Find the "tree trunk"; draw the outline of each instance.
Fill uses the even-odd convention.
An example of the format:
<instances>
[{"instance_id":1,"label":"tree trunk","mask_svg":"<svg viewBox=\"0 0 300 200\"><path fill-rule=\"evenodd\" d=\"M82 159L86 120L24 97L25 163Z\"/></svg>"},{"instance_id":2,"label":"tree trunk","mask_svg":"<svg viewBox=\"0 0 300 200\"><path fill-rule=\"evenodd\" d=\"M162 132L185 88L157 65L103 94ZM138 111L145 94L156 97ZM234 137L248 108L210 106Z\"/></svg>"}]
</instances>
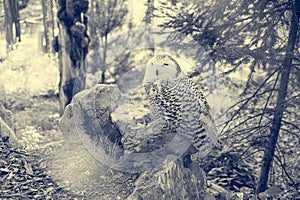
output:
<instances>
[{"instance_id":1,"label":"tree trunk","mask_svg":"<svg viewBox=\"0 0 300 200\"><path fill-rule=\"evenodd\" d=\"M151 25L153 22L153 15L155 8L154 4L154 0L148 0L147 2L147 6L146 15L144 20L147 26L148 26L145 30L145 32L148 32L147 36L149 36L146 39L149 45L151 51L152 51L153 54L155 49L153 34L152 33Z\"/></svg>"},{"instance_id":2,"label":"tree trunk","mask_svg":"<svg viewBox=\"0 0 300 200\"><path fill-rule=\"evenodd\" d=\"M42 0L43 16L44 33L44 37L45 43L43 47L44 52L49 54L50 56L50 53L55 53L54 44L55 37L54 32L54 19L53 6L54 0Z\"/></svg>"},{"instance_id":3,"label":"tree trunk","mask_svg":"<svg viewBox=\"0 0 300 200\"><path fill-rule=\"evenodd\" d=\"M88 9L89 0L60 0L58 7L59 31L59 61L60 81L59 85L60 107L61 114L63 113L64 109L71 101L73 96L80 91L85 87L86 68L86 64L85 60L88 50L89 38L87 34L87 18L85 15Z\"/></svg>"},{"instance_id":4,"label":"tree trunk","mask_svg":"<svg viewBox=\"0 0 300 200\"><path fill-rule=\"evenodd\" d=\"M43 16L44 33L44 38L43 38L45 42L45 43L46 44L42 43L43 51L47 53L48 51L49 53L49 42L48 25L48 16L47 7L46 3L47 4L46 0L42 0Z\"/></svg>"},{"instance_id":5,"label":"tree trunk","mask_svg":"<svg viewBox=\"0 0 300 200\"><path fill-rule=\"evenodd\" d=\"M257 188L256 189L256 193L264 192L267 188L268 178L276 146L279 133L280 132L282 119L286 104L286 99L290 75L290 71L292 66L292 61L294 53L295 45L297 38L297 32L299 24L299 19L296 12L293 11L291 22L289 35L287 47L285 57L282 64L280 84L279 86L276 106L273 118L272 126L270 132L270 137L264 153L261 169L260 176L258 182ZM300 0L295 0L295 7L300 6Z\"/></svg>"},{"instance_id":6,"label":"tree trunk","mask_svg":"<svg viewBox=\"0 0 300 200\"><path fill-rule=\"evenodd\" d=\"M96 6L94 5L98 3L94 1L90 1L90 7L89 12L90 16L89 27L89 33L92 35L90 36L95 35L97 34L95 23L96 23L95 18L95 8Z\"/></svg>"},{"instance_id":7,"label":"tree trunk","mask_svg":"<svg viewBox=\"0 0 300 200\"><path fill-rule=\"evenodd\" d=\"M7 42L7 51L9 51L13 49L13 47L12 46L17 42L17 38L20 42L21 34L19 20L19 12L18 5L16 1L17 0L4 0L3 3L4 3L5 19L6 40Z\"/></svg>"},{"instance_id":8,"label":"tree trunk","mask_svg":"<svg viewBox=\"0 0 300 200\"><path fill-rule=\"evenodd\" d=\"M108 35L105 35L102 40L103 46L103 50L102 65L101 63L102 67L103 71L102 69L101 79L100 83L103 84L104 84L106 80L104 79L106 79L105 74L106 71L108 66L107 65L107 50L108 46L107 48L108 44L107 46Z\"/></svg>"},{"instance_id":9,"label":"tree trunk","mask_svg":"<svg viewBox=\"0 0 300 200\"><path fill-rule=\"evenodd\" d=\"M154 0L148 0L147 3L147 7L145 19L146 24L151 24L153 18L154 6Z\"/></svg>"}]
</instances>

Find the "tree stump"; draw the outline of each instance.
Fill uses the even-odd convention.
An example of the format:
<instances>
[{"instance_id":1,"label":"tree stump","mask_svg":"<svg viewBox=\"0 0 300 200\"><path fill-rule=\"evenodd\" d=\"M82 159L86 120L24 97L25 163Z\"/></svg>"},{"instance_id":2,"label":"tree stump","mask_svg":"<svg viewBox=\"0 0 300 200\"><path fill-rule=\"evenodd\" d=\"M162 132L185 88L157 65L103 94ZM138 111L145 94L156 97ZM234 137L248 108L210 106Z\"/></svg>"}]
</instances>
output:
<instances>
[{"instance_id":1,"label":"tree stump","mask_svg":"<svg viewBox=\"0 0 300 200\"><path fill-rule=\"evenodd\" d=\"M60 128L65 138L65 143L61 149L54 153L50 163L49 174L57 180L60 185L78 194L83 194L86 198L101 199L203 199L206 192L206 178L204 173L199 167L185 168L180 158L176 161L170 162L163 167L151 170L145 170L140 172L121 170L123 168L109 161L101 160L105 155L115 156L116 160L121 159L126 155L121 143L122 132L112 119L111 114L119 103L122 102L122 95L116 85L97 85L75 95L71 103L67 106L64 114L60 121ZM132 159L131 162L136 162L131 165L138 164L139 160ZM91 116L97 117L92 121ZM99 159L96 153L101 154Z\"/></svg>"}]
</instances>

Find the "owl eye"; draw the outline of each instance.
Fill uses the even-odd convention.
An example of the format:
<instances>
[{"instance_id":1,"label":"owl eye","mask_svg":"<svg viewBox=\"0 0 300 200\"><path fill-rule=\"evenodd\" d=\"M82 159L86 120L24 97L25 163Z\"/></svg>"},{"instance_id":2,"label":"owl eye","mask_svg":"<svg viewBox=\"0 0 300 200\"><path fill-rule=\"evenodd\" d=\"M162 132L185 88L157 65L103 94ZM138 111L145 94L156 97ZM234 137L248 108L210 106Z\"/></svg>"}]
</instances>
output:
<instances>
[{"instance_id":1,"label":"owl eye","mask_svg":"<svg viewBox=\"0 0 300 200\"><path fill-rule=\"evenodd\" d=\"M168 63L164 63L163 66L169 66L169 64Z\"/></svg>"}]
</instances>

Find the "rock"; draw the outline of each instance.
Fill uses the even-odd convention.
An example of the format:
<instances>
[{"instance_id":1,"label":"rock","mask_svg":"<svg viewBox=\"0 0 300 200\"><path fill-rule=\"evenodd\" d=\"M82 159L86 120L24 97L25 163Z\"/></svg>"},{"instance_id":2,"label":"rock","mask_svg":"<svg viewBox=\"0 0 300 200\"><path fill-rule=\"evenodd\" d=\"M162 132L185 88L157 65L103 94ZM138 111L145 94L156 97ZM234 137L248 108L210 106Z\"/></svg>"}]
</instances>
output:
<instances>
[{"instance_id":1,"label":"rock","mask_svg":"<svg viewBox=\"0 0 300 200\"><path fill-rule=\"evenodd\" d=\"M18 140L16 136L15 135L14 126L14 122L12 112L6 109L2 103L0 101L0 137L2 140L3 141L9 141L10 144L16 147L19 146Z\"/></svg>"},{"instance_id":2,"label":"rock","mask_svg":"<svg viewBox=\"0 0 300 200\"><path fill-rule=\"evenodd\" d=\"M133 182L137 176L132 174L120 172L112 169L105 163L101 162L92 155L90 151L91 149L87 143L91 138L94 138L95 143L107 139L106 153L109 154L112 149L109 145L109 141L116 141L119 136L118 131L110 119L110 112L111 107L110 100L115 87L113 86L103 86L99 85L88 90L78 93L73 99L70 105L66 109L59 123L60 129L64 136L65 140L64 145L58 150L49 155L48 173L62 186L79 195L83 195L88 199L124 199L130 194L133 189ZM103 128L99 128L98 122L102 124ZM100 120L92 120L94 117ZM80 124L85 120L85 124ZM86 131L81 133L79 131Z\"/></svg>"},{"instance_id":3,"label":"rock","mask_svg":"<svg viewBox=\"0 0 300 200\"><path fill-rule=\"evenodd\" d=\"M6 97L6 93L3 85L1 83L0 85L0 103L5 104L7 101Z\"/></svg>"},{"instance_id":4,"label":"rock","mask_svg":"<svg viewBox=\"0 0 300 200\"><path fill-rule=\"evenodd\" d=\"M13 129L14 123L13 116L11 111L6 109L2 103L0 101L0 116L3 120L9 127Z\"/></svg>"},{"instance_id":5,"label":"rock","mask_svg":"<svg viewBox=\"0 0 300 200\"><path fill-rule=\"evenodd\" d=\"M163 160L156 155L149 153L131 153L124 150L122 143L122 138L124 134L113 120L111 115L118 105L124 103L124 98L116 85L97 85L89 89L78 93L73 99L71 103L66 109L60 121L60 129L64 136L65 140L64 145L58 150L49 156L50 160L48 167L49 174L62 186L79 195L83 195L87 199L198 199L203 199L206 187L206 180L204 172L198 167L185 168L182 163L182 159L177 160L176 156L171 155ZM131 122L130 115L127 119ZM124 126L126 121L122 121ZM171 162L166 162L169 158Z\"/></svg>"}]
</instances>

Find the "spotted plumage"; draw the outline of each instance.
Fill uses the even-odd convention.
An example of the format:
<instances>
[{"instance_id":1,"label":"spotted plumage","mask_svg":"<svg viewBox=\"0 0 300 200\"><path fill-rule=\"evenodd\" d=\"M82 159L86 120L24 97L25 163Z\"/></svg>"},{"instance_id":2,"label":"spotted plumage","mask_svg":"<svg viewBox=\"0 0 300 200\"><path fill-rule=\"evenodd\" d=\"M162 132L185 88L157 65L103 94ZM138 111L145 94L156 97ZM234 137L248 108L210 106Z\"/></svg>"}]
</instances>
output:
<instances>
[{"instance_id":1,"label":"spotted plumage","mask_svg":"<svg viewBox=\"0 0 300 200\"><path fill-rule=\"evenodd\" d=\"M158 55L148 61L144 79L144 87L150 102L150 107L153 113L156 118L163 118L167 123L168 128L174 131L174 133L182 135L191 142L194 152L200 157L206 155L217 142L216 130L210 112L209 106L204 96L196 84L190 79L184 76L177 62L171 57L167 55Z\"/></svg>"}]
</instances>

